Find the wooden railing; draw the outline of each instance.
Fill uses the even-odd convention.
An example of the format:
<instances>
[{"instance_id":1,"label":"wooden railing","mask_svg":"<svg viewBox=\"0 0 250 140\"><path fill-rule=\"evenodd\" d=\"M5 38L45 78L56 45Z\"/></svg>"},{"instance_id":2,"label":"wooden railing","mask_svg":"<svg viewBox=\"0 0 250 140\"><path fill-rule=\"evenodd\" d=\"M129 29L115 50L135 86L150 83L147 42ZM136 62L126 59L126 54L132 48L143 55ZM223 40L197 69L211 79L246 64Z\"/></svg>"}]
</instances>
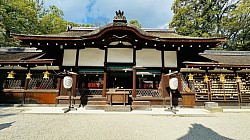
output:
<instances>
[{"instance_id":1,"label":"wooden railing","mask_svg":"<svg viewBox=\"0 0 250 140\"><path fill-rule=\"evenodd\" d=\"M158 91L157 89L136 89L136 93L137 97L142 97L147 96L161 98L162 96ZM80 96L83 95L102 95L102 89L82 89L78 88L76 91L76 95ZM128 91L131 96L132 92L132 89L113 89L111 90L120 91ZM106 92L110 91L109 90L108 88Z\"/></svg>"}]
</instances>

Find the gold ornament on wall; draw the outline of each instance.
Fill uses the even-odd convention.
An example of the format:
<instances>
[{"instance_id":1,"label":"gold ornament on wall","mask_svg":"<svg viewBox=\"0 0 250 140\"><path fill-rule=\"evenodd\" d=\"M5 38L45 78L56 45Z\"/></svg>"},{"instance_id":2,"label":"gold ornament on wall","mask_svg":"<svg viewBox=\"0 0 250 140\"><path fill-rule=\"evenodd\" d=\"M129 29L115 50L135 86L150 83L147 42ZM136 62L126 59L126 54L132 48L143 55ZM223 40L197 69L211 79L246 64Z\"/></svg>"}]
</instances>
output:
<instances>
[{"instance_id":1,"label":"gold ornament on wall","mask_svg":"<svg viewBox=\"0 0 250 140\"><path fill-rule=\"evenodd\" d=\"M225 81L225 75L224 74L220 74L219 77L221 82L224 83Z\"/></svg>"},{"instance_id":2,"label":"gold ornament on wall","mask_svg":"<svg viewBox=\"0 0 250 140\"><path fill-rule=\"evenodd\" d=\"M188 76L188 80L191 81L195 80L193 79L194 75L190 73Z\"/></svg>"},{"instance_id":3,"label":"gold ornament on wall","mask_svg":"<svg viewBox=\"0 0 250 140\"><path fill-rule=\"evenodd\" d=\"M32 74L30 72L26 74L26 79L31 79Z\"/></svg>"},{"instance_id":4,"label":"gold ornament on wall","mask_svg":"<svg viewBox=\"0 0 250 140\"><path fill-rule=\"evenodd\" d=\"M44 79L48 79L49 78L49 74L51 74L47 71L43 72L44 76L43 77Z\"/></svg>"},{"instance_id":5,"label":"gold ornament on wall","mask_svg":"<svg viewBox=\"0 0 250 140\"><path fill-rule=\"evenodd\" d=\"M235 76L236 83L237 82L241 82L241 77L238 76L238 73L236 78Z\"/></svg>"},{"instance_id":6,"label":"gold ornament on wall","mask_svg":"<svg viewBox=\"0 0 250 140\"><path fill-rule=\"evenodd\" d=\"M209 81L209 76L207 76L207 73L204 77L204 81L207 82Z\"/></svg>"},{"instance_id":7,"label":"gold ornament on wall","mask_svg":"<svg viewBox=\"0 0 250 140\"><path fill-rule=\"evenodd\" d=\"M14 79L14 74L17 74L13 72L15 71L12 70L11 72L8 72L8 77L6 78L10 79Z\"/></svg>"}]
</instances>

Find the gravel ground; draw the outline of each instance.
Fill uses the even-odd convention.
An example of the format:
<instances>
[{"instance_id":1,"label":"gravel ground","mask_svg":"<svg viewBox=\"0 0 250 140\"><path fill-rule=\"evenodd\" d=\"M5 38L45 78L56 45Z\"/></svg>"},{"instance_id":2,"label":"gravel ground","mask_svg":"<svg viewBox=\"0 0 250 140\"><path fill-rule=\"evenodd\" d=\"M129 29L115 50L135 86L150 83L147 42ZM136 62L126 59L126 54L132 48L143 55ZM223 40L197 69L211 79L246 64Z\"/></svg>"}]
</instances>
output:
<instances>
[{"instance_id":1,"label":"gravel ground","mask_svg":"<svg viewBox=\"0 0 250 140\"><path fill-rule=\"evenodd\" d=\"M55 140L60 139L65 140L70 139L89 140L87 139L96 140L100 140L104 139L109 140L119 140L117 139L125 140L129 139L138 140L150 140L154 139L165 140L172 140L176 139L183 140L207 140L205 139L214 140L228 139L249 140L250 138L250 113L246 112L238 113L218 113L208 116L177 116L155 115L130 115L128 114L124 115L120 114L115 115L107 114L98 115L92 114L24 114L22 109L6 109L0 108L0 140L23 140L21 139L29 140Z\"/></svg>"}]
</instances>

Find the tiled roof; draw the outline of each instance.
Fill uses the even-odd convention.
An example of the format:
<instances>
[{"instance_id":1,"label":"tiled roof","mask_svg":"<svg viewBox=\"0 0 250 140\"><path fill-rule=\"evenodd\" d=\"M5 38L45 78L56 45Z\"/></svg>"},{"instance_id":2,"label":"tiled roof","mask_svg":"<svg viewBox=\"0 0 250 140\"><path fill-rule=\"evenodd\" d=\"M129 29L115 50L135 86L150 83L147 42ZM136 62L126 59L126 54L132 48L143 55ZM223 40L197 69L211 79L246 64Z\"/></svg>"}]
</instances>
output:
<instances>
[{"instance_id":1,"label":"tiled roof","mask_svg":"<svg viewBox=\"0 0 250 140\"><path fill-rule=\"evenodd\" d=\"M80 37L85 35L93 31L91 30L84 30L86 31L82 30L77 31L71 30L73 31L69 30L71 31L63 32L55 35L53 36L64 37Z\"/></svg>"},{"instance_id":2,"label":"tiled roof","mask_svg":"<svg viewBox=\"0 0 250 140\"><path fill-rule=\"evenodd\" d=\"M149 32L147 33L151 36L160 37L158 38L173 39L212 39L210 38L198 37L194 37L186 36L178 35L177 33L171 32L164 32L152 31L154 32Z\"/></svg>"},{"instance_id":3,"label":"tiled roof","mask_svg":"<svg viewBox=\"0 0 250 140\"><path fill-rule=\"evenodd\" d=\"M78 38L91 36L95 35L108 28L116 27L114 25L114 23L110 23L106 25L101 27L76 27L68 28L68 31L57 34L45 35L23 35L21 36L34 37L53 37L57 38L58 37L63 37L61 38L67 37ZM156 37L154 38L171 39L192 39L196 40L203 39L217 39L215 38L197 37L192 37L188 36L178 35L174 30L170 29L163 29L145 28L140 28L131 24L127 23L125 26L121 26L121 27L125 27L132 28L136 30L141 34L145 36Z\"/></svg>"},{"instance_id":4,"label":"tiled roof","mask_svg":"<svg viewBox=\"0 0 250 140\"><path fill-rule=\"evenodd\" d=\"M32 52L0 52L0 61L18 61L32 59L36 59L44 55L44 53L39 53L41 52L36 53Z\"/></svg>"},{"instance_id":5,"label":"tiled roof","mask_svg":"<svg viewBox=\"0 0 250 140\"><path fill-rule=\"evenodd\" d=\"M209 59L216 62L221 63L236 65L250 65L250 51L220 51L208 50L204 52L199 54L200 55Z\"/></svg>"},{"instance_id":6,"label":"tiled roof","mask_svg":"<svg viewBox=\"0 0 250 140\"><path fill-rule=\"evenodd\" d=\"M20 61L24 60L37 59L42 57L45 53L44 53L40 50L36 50L36 48L27 48L19 47L11 48L13 47L7 48L7 47L5 48L0 48L0 61Z\"/></svg>"}]
</instances>

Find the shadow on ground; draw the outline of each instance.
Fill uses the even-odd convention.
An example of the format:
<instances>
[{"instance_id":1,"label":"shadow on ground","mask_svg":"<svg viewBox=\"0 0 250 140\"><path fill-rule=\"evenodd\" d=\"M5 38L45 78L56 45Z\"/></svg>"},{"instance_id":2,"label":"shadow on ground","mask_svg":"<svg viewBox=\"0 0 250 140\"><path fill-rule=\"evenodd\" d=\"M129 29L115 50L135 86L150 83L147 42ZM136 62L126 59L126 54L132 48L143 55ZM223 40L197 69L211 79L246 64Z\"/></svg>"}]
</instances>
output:
<instances>
[{"instance_id":1,"label":"shadow on ground","mask_svg":"<svg viewBox=\"0 0 250 140\"><path fill-rule=\"evenodd\" d=\"M193 124L192 123L192 127L190 127L189 133L184 136L178 139L179 140L202 140L200 139L205 140L213 140L211 139L216 140L214 139L221 140L233 140L233 139L222 136L217 133L211 129L206 127L201 124L195 124L197 123Z\"/></svg>"},{"instance_id":2,"label":"shadow on ground","mask_svg":"<svg viewBox=\"0 0 250 140\"><path fill-rule=\"evenodd\" d=\"M0 118L11 116L15 115L17 115L12 113L10 114L0 114ZM0 113L2 113L1 111Z\"/></svg>"},{"instance_id":3,"label":"shadow on ground","mask_svg":"<svg viewBox=\"0 0 250 140\"><path fill-rule=\"evenodd\" d=\"M6 128L11 127L14 122L10 122L12 123L4 123L0 124L0 130L2 130Z\"/></svg>"}]
</instances>

